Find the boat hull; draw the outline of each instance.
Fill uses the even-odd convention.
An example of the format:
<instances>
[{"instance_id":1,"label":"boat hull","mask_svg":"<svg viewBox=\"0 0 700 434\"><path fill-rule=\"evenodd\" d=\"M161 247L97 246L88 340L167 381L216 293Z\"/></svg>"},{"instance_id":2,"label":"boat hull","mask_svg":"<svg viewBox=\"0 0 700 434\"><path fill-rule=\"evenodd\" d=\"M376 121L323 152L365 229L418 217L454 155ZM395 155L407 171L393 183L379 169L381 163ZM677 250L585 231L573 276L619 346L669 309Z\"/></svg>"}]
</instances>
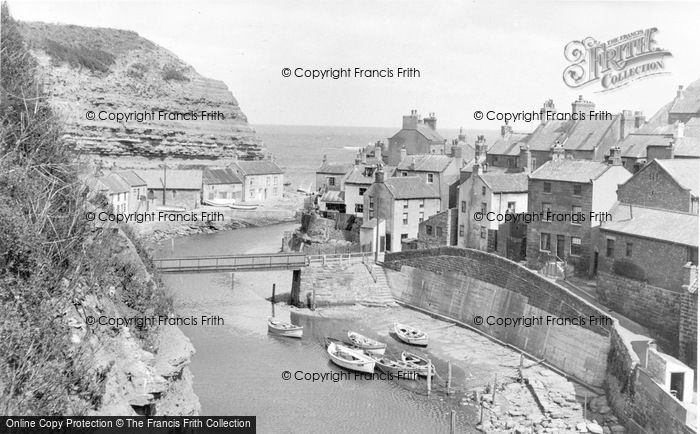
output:
<instances>
[{"instance_id":1,"label":"boat hull","mask_svg":"<svg viewBox=\"0 0 700 434\"><path fill-rule=\"evenodd\" d=\"M369 354L382 355L385 353L387 345L354 332L348 332L347 336L354 346L360 348Z\"/></svg>"},{"instance_id":2,"label":"boat hull","mask_svg":"<svg viewBox=\"0 0 700 434\"><path fill-rule=\"evenodd\" d=\"M425 358L409 352L403 351L401 355L401 360L415 368L420 376L427 377L428 373L428 369L429 361ZM435 376L435 368L433 364L431 371L431 377Z\"/></svg>"},{"instance_id":3,"label":"boat hull","mask_svg":"<svg viewBox=\"0 0 700 434\"><path fill-rule=\"evenodd\" d=\"M415 329L411 327L398 324L396 324L394 330L398 338L402 341L408 344L416 346L422 346L424 347L428 345L428 335Z\"/></svg>"},{"instance_id":4,"label":"boat hull","mask_svg":"<svg viewBox=\"0 0 700 434\"><path fill-rule=\"evenodd\" d=\"M348 347L338 345L334 342L331 342L328 346L328 352L332 362L338 366L348 370L365 373L373 373L375 368L375 361L361 352L360 350L354 350Z\"/></svg>"},{"instance_id":5,"label":"boat hull","mask_svg":"<svg viewBox=\"0 0 700 434\"><path fill-rule=\"evenodd\" d=\"M302 338L303 334L303 327L285 323L276 323L268 320L268 333L273 335L292 338Z\"/></svg>"},{"instance_id":6,"label":"boat hull","mask_svg":"<svg viewBox=\"0 0 700 434\"><path fill-rule=\"evenodd\" d=\"M392 375L395 379L413 380L417 380L420 374L420 369L409 365L407 363L388 359L381 357L375 357L376 364L375 367L381 372Z\"/></svg>"}]
</instances>

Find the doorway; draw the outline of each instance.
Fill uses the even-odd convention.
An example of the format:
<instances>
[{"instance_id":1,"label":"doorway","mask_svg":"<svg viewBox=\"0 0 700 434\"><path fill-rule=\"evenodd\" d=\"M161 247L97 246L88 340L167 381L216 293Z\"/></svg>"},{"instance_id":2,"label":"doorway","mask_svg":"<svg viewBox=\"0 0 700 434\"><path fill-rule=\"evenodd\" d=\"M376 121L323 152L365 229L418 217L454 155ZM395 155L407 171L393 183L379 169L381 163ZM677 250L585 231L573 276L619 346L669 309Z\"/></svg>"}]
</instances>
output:
<instances>
[{"instance_id":1,"label":"doorway","mask_svg":"<svg viewBox=\"0 0 700 434\"><path fill-rule=\"evenodd\" d=\"M670 380L670 388L671 392L679 401L683 402L684 386L684 372L672 372Z\"/></svg>"},{"instance_id":2,"label":"doorway","mask_svg":"<svg viewBox=\"0 0 700 434\"><path fill-rule=\"evenodd\" d=\"M556 255L563 260L564 257L566 256L565 251L565 236L563 235L557 235L556 242Z\"/></svg>"}]
</instances>

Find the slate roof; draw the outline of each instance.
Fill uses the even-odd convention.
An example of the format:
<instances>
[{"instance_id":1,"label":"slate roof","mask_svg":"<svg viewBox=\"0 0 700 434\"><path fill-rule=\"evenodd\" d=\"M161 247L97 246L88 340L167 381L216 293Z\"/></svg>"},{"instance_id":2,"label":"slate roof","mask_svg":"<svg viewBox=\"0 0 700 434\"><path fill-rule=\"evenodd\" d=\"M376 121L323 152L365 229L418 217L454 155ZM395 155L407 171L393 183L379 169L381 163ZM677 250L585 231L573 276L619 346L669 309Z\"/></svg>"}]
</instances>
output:
<instances>
[{"instance_id":1,"label":"slate roof","mask_svg":"<svg viewBox=\"0 0 700 434\"><path fill-rule=\"evenodd\" d=\"M166 188L180 190L200 190L202 185L202 170L167 170L166 175ZM161 181L163 177L163 170L136 170L135 173L145 181L149 189L163 189L163 185Z\"/></svg>"},{"instance_id":2,"label":"slate roof","mask_svg":"<svg viewBox=\"0 0 700 434\"><path fill-rule=\"evenodd\" d=\"M520 193L528 191L528 175L525 173L484 173L479 176L489 187L493 193Z\"/></svg>"},{"instance_id":3,"label":"slate roof","mask_svg":"<svg viewBox=\"0 0 700 434\"><path fill-rule=\"evenodd\" d=\"M110 174L105 176L98 179L99 182L111 193L116 193L129 192L130 188L129 184L121 177L115 173Z\"/></svg>"},{"instance_id":4,"label":"slate roof","mask_svg":"<svg viewBox=\"0 0 700 434\"><path fill-rule=\"evenodd\" d=\"M615 115L612 120L588 120L583 121L563 120L552 120L547 122L543 125L539 125L531 135L528 141L531 151L550 151L552 146L558 141L562 144L565 150L593 150L601 141L604 136L615 123L619 123L620 115Z\"/></svg>"},{"instance_id":5,"label":"slate roof","mask_svg":"<svg viewBox=\"0 0 700 434\"><path fill-rule=\"evenodd\" d=\"M673 136L664 135L632 134L629 134L620 144L621 152L621 156L627 158L645 158L647 154L647 146L651 145L656 146L665 146L673 141Z\"/></svg>"},{"instance_id":6,"label":"slate roof","mask_svg":"<svg viewBox=\"0 0 700 434\"><path fill-rule=\"evenodd\" d=\"M322 196L320 200L327 203L345 203L345 193L342 191L336 191L332 190L330 191L326 191Z\"/></svg>"},{"instance_id":7,"label":"slate roof","mask_svg":"<svg viewBox=\"0 0 700 434\"><path fill-rule=\"evenodd\" d=\"M242 184L242 181L231 168L210 168L206 167L202 174L202 179L204 184Z\"/></svg>"},{"instance_id":8,"label":"slate roof","mask_svg":"<svg viewBox=\"0 0 700 434\"><path fill-rule=\"evenodd\" d=\"M349 172L353 167L353 163L335 163L323 162L320 167L316 171L316 173L330 174L339 175L343 175Z\"/></svg>"},{"instance_id":9,"label":"slate roof","mask_svg":"<svg viewBox=\"0 0 700 434\"><path fill-rule=\"evenodd\" d=\"M283 172L277 164L270 160L236 160L231 165L238 175L258 175L279 174L283 174Z\"/></svg>"},{"instance_id":10,"label":"slate roof","mask_svg":"<svg viewBox=\"0 0 700 434\"><path fill-rule=\"evenodd\" d=\"M453 158L444 154L416 154L412 155L409 155L398 164L397 170L428 172L441 172L445 170L453 160Z\"/></svg>"},{"instance_id":11,"label":"slate roof","mask_svg":"<svg viewBox=\"0 0 700 434\"><path fill-rule=\"evenodd\" d=\"M133 171L122 171L117 173L126 183L132 187L143 186L147 185L145 180L140 177Z\"/></svg>"},{"instance_id":12,"label":"slate roof","mask_svg":"<svg viewBox=\"0 0 700 434\"><path fill-rule=\"evenodd\" d=\"M439 198L439 193L437 184L429 184L425 182L418 176L408 176L406 177L394 177L385 179L384 184L395 199L410 199L433 198Z\"/></svg>"},{"instance_id":13,"label":"slate roof","mask_svg":"<svg viewBox=\"0 0 700 434\"><path fill-rule=\"evenodd\" d=\"M588 160L580 160L566 159L558 161L548 161L533 172L530 176L531 179L577 182L582 183L587 183L598 178L600 176L612 166L602 162L596 162Z\"/></svg>"},{"instance_id":14,"label":"slate roof","mask_svg":"<svg viewBox=\"0 0 700 434\"><path fill-rule=\"evenodd\" d=\"M681 93L681 98L677 98L673 101L669 111L670 113L679 114L691 114L696 113L700 115L700 80L696 80L696 81L687 86Z\"/></svg>"},{"instance_id":15,"label":"slate roof","mask_svg":"<svg viewBox=\"0 0 700 434\"><path fill-rule=\"evenodd\" d=\"M700 137L683 137L676 139L674 149L674 156L677 157L696 158L700 158Z\"/></svg>"},{"instance_id":16,"label":"slate roof","mask_svg":"<svg viewBox=\"0 0 700 434\"><path fill-rule=\"evenodd\" d=\"M409 128L403 128L396 133L392 137L392 138L405 132L411 132L415 131L419 134L423 136L427 139L433 142L445 142L445 139L435 130L429 127L424 124L419 124L415 129Z\"/></svg>"},{"instance_id":17,"label":"slate roof","mask_svg":"<svg viewBox=\"0 0 700 434\"><path fill-rule=\"evenodd\" d=\"M682 159L658 160L653 160L660 165L679 185L686 189L689 189L692 194L697 197L699 192L698 185L700 181L700 160L696 159Z\"/></svg>"},{"instance_id":18,"label":"slate roof","mask_svg":"<svg viewBox=\"0 0 700 434\"><path fill-rule=\"evenodd\" d=\"M352 169L345 181L346 184L357 184L368 185L374 183L374 176L365 176L364 171L366 167L374 167L371 165L355 165ZM386 177L386 171L385 174Z\"/></svg>"},{"instance_id":19,"label":"slate roof","mask_svg":"<svg viewBox=\"0 0 700 434\"><path fill-rule=\"evenodd\" d=\"M520 143L527 143L530 137L530 133L510 133L503 137L499 138L488 150L488 154L515 156L520 155Z\"/></svg>"},{"instance_id":20,"label":"slate roof","mask_svg":"<svg viewBox=\"0 0 700 434\"><path fill-rule=\"evenodd\" d=\"M630 205L617 203L611 211L613 221L601 223L600 230L621 233L633 236L653 239L696 247L698 246L698 215L636 206L631 206L632 210L630 218Z\"/></svg>"}]
</instances>

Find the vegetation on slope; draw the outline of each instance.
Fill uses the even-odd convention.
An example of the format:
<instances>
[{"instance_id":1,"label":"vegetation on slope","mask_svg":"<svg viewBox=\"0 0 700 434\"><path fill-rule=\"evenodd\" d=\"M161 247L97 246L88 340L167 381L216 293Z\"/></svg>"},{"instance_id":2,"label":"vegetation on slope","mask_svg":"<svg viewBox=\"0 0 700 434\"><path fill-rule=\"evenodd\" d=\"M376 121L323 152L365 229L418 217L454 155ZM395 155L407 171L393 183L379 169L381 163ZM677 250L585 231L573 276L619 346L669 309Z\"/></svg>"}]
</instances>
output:
<instances>
[{"instance_id":1,"label":"vegetation on slope","mask_svg":"<svg viewBox=\"0 0 700 434\"><path fill-rule=\"evenodd\" d=\"M91 199L90 193L80 179L75 157L61 139L61 124L50 107L35 76L36 64L21 35L18 23L11 18L5 2L1 8L0 39L1 43L0 108L0 415L33 415L83 414L99 408L108 369L96 369L93 357L101 339L109 338L108 331L87 328L90 339L76 339L73 326L68 319L81 314L84 328L85 300L109 298L119 307L133 313L170 314L173 306L156 281L145 282L135 279L134 263L114 256L115 244L120 242L113 232L100 231L84 220L85 212L105 204L104 198ZM133 330L139 337L148 338L150 330ZM137 251L144 249L136 242Z\"/></svg>"}]
</instances>

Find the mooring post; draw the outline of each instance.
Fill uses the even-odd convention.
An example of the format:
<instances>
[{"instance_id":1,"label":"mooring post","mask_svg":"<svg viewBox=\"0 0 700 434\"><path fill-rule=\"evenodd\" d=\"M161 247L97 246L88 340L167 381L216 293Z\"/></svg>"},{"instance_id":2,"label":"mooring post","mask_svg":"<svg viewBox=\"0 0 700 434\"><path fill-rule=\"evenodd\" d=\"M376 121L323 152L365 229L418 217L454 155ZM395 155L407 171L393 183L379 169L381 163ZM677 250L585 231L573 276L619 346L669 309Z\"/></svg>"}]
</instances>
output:
<instances>
[{"instance_id":1,"label":"mooring post","mask_svg":"<svg viewBox=\"0 0 700 434\"><path fill-rule=\"evenodd\" d=\"M495 405L496 390L497 384L497 372L494 377L494 381L492 395L492 405Z\"/></svg>"},{"instance_id":2,"label":"mooring post","mask_svg":"<svg viewBox=\"0 0 700 434\"><path fill-rule=\"evenodd\" d=\"M452 372L452 367L451 360L448 360L448 367L447 386L447 394L450 395L451 382Z\"/></svg>"},{"instance_id":3,"label":"mooring post","mask_svg":"<svg viewBox=\"0 0 700 434\"><path fill-rule=\"evenodd\" d=\"M451 434L455 434L456 432L456 414L455 410L451 410L451 415L450 432Z\"/></svg>"},{"instance_id":4,"label":"mooring post","mask_svg":"<svg viewBox=\"0 0 700 434\"><path fill-rule=\"evenodd\" d=\"M316 284L315 281L312 287L312 301L311 310L314 311L316 310Z\"/></svg>"},{"instance_id":5,"label":"mooring post","mask_svg":"<svg viewBox=\"0 0 700 434\"><path fill-rule=\"evenodd\" d=\"M586 420L587 404L587 393L585 393L584 396L584 408L583 406L584 412L584 420Z\"/></svg>"},{"instance_id":6,"label":"mooring post","mask_svg":"<svg viewBox=\"0 0 700 434\"><path fill-rule=\"evenodd\" d=\"M480 409L479 425L483 424L483 412L484 408L483 403L480 397L477 394L477 399L479 403Z\"/></svg>"},{"instance_id":7,"label":"mooring post","mask_svg":"<svg viewBox=\"0 0 700 434\"><path fill-rule=\"evenodd\" d=\"M432 364L430 359L429 358L428 363L427 380L427 384L428 394L432 393L431 392L432 372Z\"/></svg>"},{"instance_id":8,"label":"mooring post","mask_svg":"<svg viewBox=\"0 0 700 434\"><path fill-rule=\"evenodd\" d=\"M234 272L231 272L231 289L234 290L234 283L235 285L234 278Z\"/></svg>"},{"instance_id":9,"label":"mooring post","mask_svg":"<svg viewBox=\"0 0 700 434\"><path fill-rule=\"evenodd\" d=\"M521 352L520 356L519 369L519 380L521 384L523 381L523 366L524 356L522 352Z\"/></svg>"},{"instance_id":10,"label":"mooring post","mask_svg":"<svg viewBox=\"0 0 700 434\"><path fill-rule=\"evenodd\" d=\"M272 290L271 305L272 313L272 317L275 317L275 301L274 303L275 295L275 289L276 286L273 282Z\"/></svg>"}]
</instances>

